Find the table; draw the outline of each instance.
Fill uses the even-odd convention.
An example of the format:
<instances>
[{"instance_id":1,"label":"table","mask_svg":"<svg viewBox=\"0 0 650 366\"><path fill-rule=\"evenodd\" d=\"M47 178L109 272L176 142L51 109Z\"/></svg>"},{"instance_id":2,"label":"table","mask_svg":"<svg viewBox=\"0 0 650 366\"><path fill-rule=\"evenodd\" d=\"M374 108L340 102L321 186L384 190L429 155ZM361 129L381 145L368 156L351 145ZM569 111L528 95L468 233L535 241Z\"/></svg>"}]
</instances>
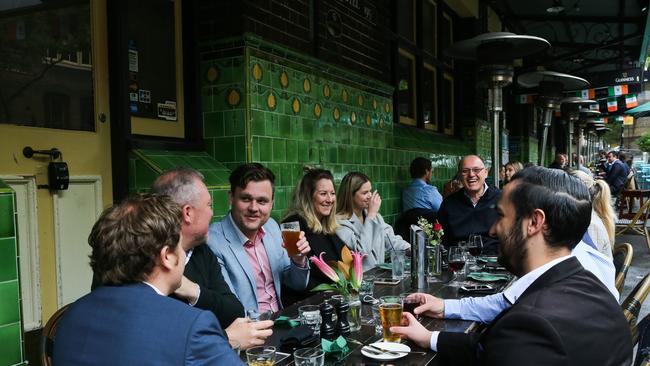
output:
<instances>
[{"instance_id":1,"label":"table","mask_svg":"<svg viewBox=\"0 0 650 366\"><path fill-rule=\"evenodd\" d=\"M367 344L382 340L382 334L376 334L374 325L367 325L362 323L362 329L347 336L350 352L344 359L337 362L327 359L325 365L387 365L399 363L400 366L421 365L437 365L436 358L436 353L428 349L423 349L408 341L404 342L415 351L427 351L426 356L411 354L393 361L379 361L365 357L360 352L362 345L354 341ZM410 278L406 278L396 285L374 285L374 297L378 298L382 296L393 295L409 292L425 292L441 298L450 299L467 296L458 293L458 288L450 287L446 285L450 278L450 274L446 272L443 275L443 282L427 283L427 288L423 290L412 290L410 284ZM428 330L459 332L472 331L477 324L471 321L443 319L436 319L424 317L421 322ZM328 292L326 293L317 293L307 299L290 305L276 315L286 315L291 318L298 318L298 307L304 305L319 305L331 297L334 293ZM281 338L291 329L286 328L274 327L273 335L267 339L266 345L279 346ZM364 276L385 277L390 277L390 270L376 268L364 273ZM362 302L362 318L371 313L371 305ZM276 364L281 366L294 364L291 356ZM506 280L496 283L490 283L500 289L506 286Z\"/></svg>"}]
</instances>

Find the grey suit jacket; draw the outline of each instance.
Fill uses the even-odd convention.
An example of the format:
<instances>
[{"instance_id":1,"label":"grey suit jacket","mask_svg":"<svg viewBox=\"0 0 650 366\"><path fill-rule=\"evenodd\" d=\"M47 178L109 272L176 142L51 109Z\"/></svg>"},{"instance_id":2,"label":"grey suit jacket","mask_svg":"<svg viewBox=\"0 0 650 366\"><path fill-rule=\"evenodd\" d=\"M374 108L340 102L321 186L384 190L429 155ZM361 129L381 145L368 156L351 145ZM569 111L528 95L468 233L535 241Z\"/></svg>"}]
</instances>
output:
<instances>
[{"instance_id":1,"label":"grey suit jacket","mask_svg":"<svg viewBox=\"0 0 650 366\"><path fill-rule=\"evenodd\" d=\"M243 245L245 243L240 236L241 232L234 224L229 214L220 221L210 225L209 236L207 244L217 257L225 280L243 305L245 310L258 308L255 277ZM276 293L281 306L281 284L296 290L302 290L306 288L309 280L309 266L302 268L293 263L282 246L283 241L278 223L271 217L263 227L265 234L263 242L270 264Z\"/></svg>"}]
</instances>

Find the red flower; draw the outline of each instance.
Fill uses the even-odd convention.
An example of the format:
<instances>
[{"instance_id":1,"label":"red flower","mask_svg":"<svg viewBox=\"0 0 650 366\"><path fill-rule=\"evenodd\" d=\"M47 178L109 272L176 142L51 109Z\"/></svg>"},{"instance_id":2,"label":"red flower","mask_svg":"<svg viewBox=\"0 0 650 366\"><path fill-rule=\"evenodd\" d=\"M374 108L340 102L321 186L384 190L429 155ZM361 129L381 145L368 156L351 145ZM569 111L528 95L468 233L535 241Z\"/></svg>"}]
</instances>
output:
<instances>
[{"instance_id":1,"label":"red flower","mask_svg":"<svg viewBox=\"0 0 650 366\"><path fill-rule=\"evenodd\" d=\"M442 226L437 221L433 226L433 231L438 232L442 230Z\"/></svg>"}]
</instances>

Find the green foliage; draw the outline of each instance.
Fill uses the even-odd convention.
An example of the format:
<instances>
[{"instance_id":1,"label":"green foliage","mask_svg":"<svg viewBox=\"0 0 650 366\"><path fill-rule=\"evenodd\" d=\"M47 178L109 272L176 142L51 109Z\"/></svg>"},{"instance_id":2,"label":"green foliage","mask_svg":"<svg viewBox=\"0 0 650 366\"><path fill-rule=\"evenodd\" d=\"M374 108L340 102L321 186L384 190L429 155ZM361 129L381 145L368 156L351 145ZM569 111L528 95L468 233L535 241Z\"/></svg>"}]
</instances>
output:
<instances>
[{"instance_id":1,"label":"green foliage","mask_svg":"<svg viewBox=\"0 0 650 366\"><path fill-rule=\"evenodd\" d=\"M644 151L645 152L650 152L650 132L646 132L635 141L638 145L640 150Z\"/></svg>"}]
</instances>

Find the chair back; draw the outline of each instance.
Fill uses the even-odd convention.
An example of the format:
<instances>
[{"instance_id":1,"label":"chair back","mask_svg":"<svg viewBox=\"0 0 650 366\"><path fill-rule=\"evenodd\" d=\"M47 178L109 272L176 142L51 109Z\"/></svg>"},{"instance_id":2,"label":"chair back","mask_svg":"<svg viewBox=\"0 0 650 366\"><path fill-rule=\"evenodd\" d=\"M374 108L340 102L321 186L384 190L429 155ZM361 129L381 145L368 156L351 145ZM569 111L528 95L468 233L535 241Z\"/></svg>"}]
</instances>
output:
<instances>
[{"instance_id":1,"label":"chair back","mask_svg":"<svg viewBox=\"0 0 650 366\"><path fill-rule=\"evenodd\" d=\"M428 220L432 224L436 222L437 216L436 212L430 209L418 208L414 208L404 212L399 216L395 222L394 229L395 233L401 236L404 240L409 241L410 235L410 225L416 225L419 218L422 217Z\"/></svg>"},{"instance_id":2,"label":"chair back","mask_svg":"<svg viewBox=\"0 0 650 366\"><path fill-rule=\"evenodd\" d=\"M52 357L56 330L58 323L69 306L69 303L58 310L50 317L42 331L40 342L40 354L41 364L44 366L53 366Z\"/></svg>"},{"instance_id":3,"label":"chair back","mask_svg":"<svg viewBox=\"0 0 650 366\"><path fill-rule=\"evenodd\" d=\"M623 289L625 282L626 276L632 261L633 255L633 247L628 243L623 243L615 246L613 254L613 260L616 271L615 285L620 294Z\"/></svg>"},{"instance_id":4,"label":"chair back","mask_svg":"<svg viewBox=\"0 0 650 366\"><path fill-rule=\"evenodd\" d=\"M635 339L633 339L633 345L638 345L636 354L635 359L634 366L644 365L648 364L650 366L650 314L644 317L638 324L637 329L637 333L638 337Z\"/></svg>"},{"instance_id":5,"label":"chair back","mask_svg":"<svg viewBox=\"0 0 650 366\"><path fill-rule=\"evenodd\" d=\"M618 216L619 219L631 220L634 222L641 220L645 222L648 217L648 207L650 207L650 190L625 190L621 192L619 199ZM638 208L640 209L636 210L636 201L639 200Z\"/></svg>"},{"instance_id":6,"label":"chair back","mask_svg":"<svg viewBox=\"0 0 650 366\"><path fill-rule=\"evenodd\" d=\"M637 321L639 314L641 308L650 291L650 275L646 275L635 287L623 302L621 307L630 327L633 341L636 342L638 339Z\"/></svg>"}]
</instances>

